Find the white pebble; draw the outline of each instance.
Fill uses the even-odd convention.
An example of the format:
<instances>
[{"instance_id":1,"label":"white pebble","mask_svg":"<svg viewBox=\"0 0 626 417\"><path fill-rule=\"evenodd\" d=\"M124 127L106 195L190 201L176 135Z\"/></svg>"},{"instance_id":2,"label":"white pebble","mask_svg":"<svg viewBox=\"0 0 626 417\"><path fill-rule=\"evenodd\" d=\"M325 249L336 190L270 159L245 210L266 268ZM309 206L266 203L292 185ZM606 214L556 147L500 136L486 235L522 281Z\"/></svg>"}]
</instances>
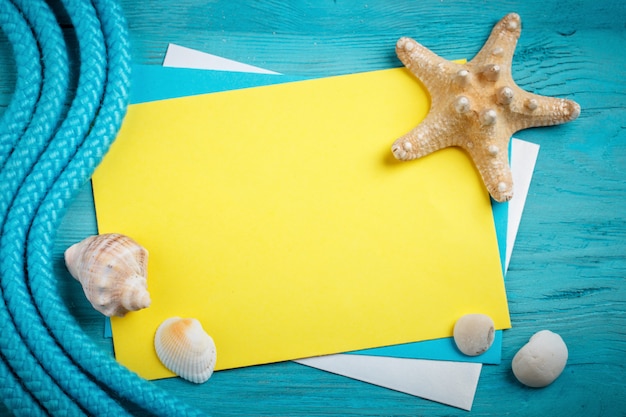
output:
<instances>
[{"instance_id":1,"label":"white pebble","mask_svg":"<svg viewBox=\"0 0 626 417\"><path fill-rule=\"evenodd\" d=\"M562 338L557 334L547 330L542 330L533 335L527 344L522 347L515 355L512 362L512 369L515 376L522 384L536 388L544 387L550 384L560 376L566 364L568 356L568 349Z\"/></svg>"},{"instance_id":2,"label":"white pebble","mask_svg":"<svg viewBox=\"0 0 626 417\"><path fill-rule=\"evenodd\" d=\"M491 346L493 342L495 328L493 320L489 316L482 314L468 314L458 319L455 324L453 332L454 340L457 347L464 354L470 356L477 356L487 351Z\"/></svg>"}]
</instances>

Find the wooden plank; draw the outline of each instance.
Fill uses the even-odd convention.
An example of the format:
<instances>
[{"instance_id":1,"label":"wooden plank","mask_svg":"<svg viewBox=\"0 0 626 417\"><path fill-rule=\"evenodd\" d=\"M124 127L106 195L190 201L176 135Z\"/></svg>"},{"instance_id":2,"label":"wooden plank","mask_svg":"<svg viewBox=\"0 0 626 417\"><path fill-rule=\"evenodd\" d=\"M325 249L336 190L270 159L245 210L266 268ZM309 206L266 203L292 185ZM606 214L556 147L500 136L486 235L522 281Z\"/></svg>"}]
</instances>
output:
<instances>
[{"instance_id":1,"label":"wooden plank","mask_svg":"<svg viewBox=\"0 0 626 417\"><path fill-rule=\"evenodd\" d=\"M408 34L446 58L471 58L479 49L495 22L506 13L514 10L522 15L523 29L512 69L519 85L536 93L573 98L582 105L582 113L576 123L521 132L518 136L542 146L506 282L514 329L504 332L503 365L484 367L472 414L488 416L523 415L613 416L626 414L626 390L622 381L626 351L626 153L626 94L624 46L626 3L610 0L564 4L556 0L529 0L522 2L419 1L253 1L209 2L192 0L122 1L132 35L134 60L139 63L160 64L169 41L285 73L308 75L332 75L401 65L392 52L397 38ZM195 387L178 379L158 381L158 385L213 415L468 415L461 411L290 363L219 372L205 385ZM110 342L101 338L102 320L83 299L80 287L63 268L62 252L67 245L95 231L92 203L87 187L68 213L58 235L54 258L61 289L73 314L100 348L110 351ZM528 389L517 383L510 370L510 359L534 332L547 328L561 334L571 350L567 368L556 383L544 389ZM6 38L0 34L0 114L9 101L14 83L14 69Z\"/></svg>"}]
</instances>

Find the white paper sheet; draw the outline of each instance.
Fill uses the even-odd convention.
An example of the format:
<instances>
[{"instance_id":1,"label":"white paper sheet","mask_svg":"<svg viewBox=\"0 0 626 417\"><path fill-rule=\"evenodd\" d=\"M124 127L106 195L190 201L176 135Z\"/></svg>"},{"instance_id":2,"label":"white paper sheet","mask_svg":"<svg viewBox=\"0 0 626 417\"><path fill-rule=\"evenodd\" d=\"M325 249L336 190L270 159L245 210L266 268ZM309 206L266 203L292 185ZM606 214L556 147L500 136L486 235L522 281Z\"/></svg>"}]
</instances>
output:
<instances>
[{"instance_id":1,"label":"white paper sheet","mask_svg":"<svg viewBox=\"0 0 626 417\"><path fill-rule=\"evenodd\" d=\"M295 362L325 371L359 380L426 399L467 410L471 409L482 366L480 363L440 361L382 357L341 354L302 359Z\"/></svg>"},{"instance_id":2,"label":"white paper sheet","mask_svg":"<svg viewBox=\"0 0 626 417\"><path fill-rule=\"evenodd\" d=\"M536 162L539 150L539 145L513 138L512 143L511 154L510 158L514 186L514 195L509 204L505 265L505 270L508 270L510 260L520 223Z\"/></svg>"},{"instance_id":3,"label":"white paper sheet","mask_svg":"<svg viewBox=\"0 0 626 417\"><path fill-rule=\"evenodd\" d=\"M482 367L480 363L457 362L342 354L303 359L296 362L304 365L434 401L466 410L471 409ZM511 163L515 187L515 195L509 204L505 269L507 269L521 218L539 149L539 145L516 139L512 139ZM245 72L251 67L255 70L248 72L277 73L226 59L192 49L170 44L163 65L173 67Z\"/></svg>"},{"instance_id":4,"label":"white paper sheet","mask_svg":"<svg viewBox=\"0 0 626 417\"><path fill-rule=\"evenodd\" d=\"M280 75L279 73L228 59L199 51L170 43L167 50L163 64L163 66L169 67L214 70L234 72L242 72Z\"/></svg>"}]
</instances>

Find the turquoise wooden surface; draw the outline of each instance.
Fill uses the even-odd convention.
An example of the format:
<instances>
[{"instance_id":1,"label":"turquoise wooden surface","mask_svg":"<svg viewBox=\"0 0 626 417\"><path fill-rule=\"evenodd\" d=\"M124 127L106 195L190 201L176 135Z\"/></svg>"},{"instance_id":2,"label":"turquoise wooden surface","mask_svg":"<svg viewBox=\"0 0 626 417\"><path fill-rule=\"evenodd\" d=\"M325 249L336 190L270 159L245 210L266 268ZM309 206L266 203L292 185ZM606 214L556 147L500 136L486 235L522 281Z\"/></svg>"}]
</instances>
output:
<instances>
[{"instance_id":1,"label":"turquoise wooden surface","mask_svg":"<svg viewBox=\"0 0 626 417\"><path fill-rule=\"evenodd\" d=\"M220 1L178 0L143 1L123 0L133 42L133 58L138 63L160 65L168 42L174 42L284 73L300 75L331 75L400 66L393 49L398 36L410 36L448 59L474 56L496 21L511 10L520 13L524 26L513 64L513 75L521 87L539 94L571 98L582 104L580 119L567 125L523 131L516 136L542 145L507 279L507 288L513 327L503 334L503 364L483 369L473 409L470 413L315 370L291 362L219 372L205 385L195 386L175 378L154 383L214 415L468 415L487 416L516 415L626 416L626 389L624 383L626 352L626 95L624 47L626 43L626 4L618 1L529 1L485 2L425 0L421 1L262 1L242 0ZM62 252L68 245L96 231L92 200L88 185L66 217L59 232L55 260L60 289L73 313L100 349L112 351L110 341L102 338L103 321L84 299L79 285L69 277L62 263ZM535 331L547 328L562 335L569 348L570 357L563 375L552 385L540 390L522 387L512 375L510 365L513 355ZM0 34L0 113L7 107L16 73L6 39Z\"/></svg>"}]
</instances>

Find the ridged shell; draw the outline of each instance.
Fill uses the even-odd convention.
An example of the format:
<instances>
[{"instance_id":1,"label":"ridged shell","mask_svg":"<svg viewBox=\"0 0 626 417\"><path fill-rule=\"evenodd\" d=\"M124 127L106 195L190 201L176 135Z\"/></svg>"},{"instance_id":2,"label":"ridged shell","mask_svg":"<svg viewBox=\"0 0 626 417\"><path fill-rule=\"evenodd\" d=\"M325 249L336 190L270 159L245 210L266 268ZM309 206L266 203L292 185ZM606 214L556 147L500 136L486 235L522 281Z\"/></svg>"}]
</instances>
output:
<instances>
[{"instance_id":1,"label":"ridged shell","mask_svg":"<svg viewBox=\"0 0 626 417\"><path fill-rule=\"evenodd\" d=\"M215 345L213 339L206 333L198 320L191 318L172 317L164 321L157 329L154 342L157 355L165 367L182 378L195 383L202 383L207 381L212 375L217 358Z\"/></svg>"},{"instance_id":2,"label":"ridged shell","mask_svg":"<svg viewBox=\"0 0 626 417\"><path fill-rule=\"evenodd\" d=\"M147 288L147 267L148 251L131 238L121 234L103 234L89 237L69 247L65 252L65 263L71 275L81 283L86 296L95 309L107 316L124 316L127 312L139 310L148 307L151 301Z\"/></svg>"}]
</instances>

